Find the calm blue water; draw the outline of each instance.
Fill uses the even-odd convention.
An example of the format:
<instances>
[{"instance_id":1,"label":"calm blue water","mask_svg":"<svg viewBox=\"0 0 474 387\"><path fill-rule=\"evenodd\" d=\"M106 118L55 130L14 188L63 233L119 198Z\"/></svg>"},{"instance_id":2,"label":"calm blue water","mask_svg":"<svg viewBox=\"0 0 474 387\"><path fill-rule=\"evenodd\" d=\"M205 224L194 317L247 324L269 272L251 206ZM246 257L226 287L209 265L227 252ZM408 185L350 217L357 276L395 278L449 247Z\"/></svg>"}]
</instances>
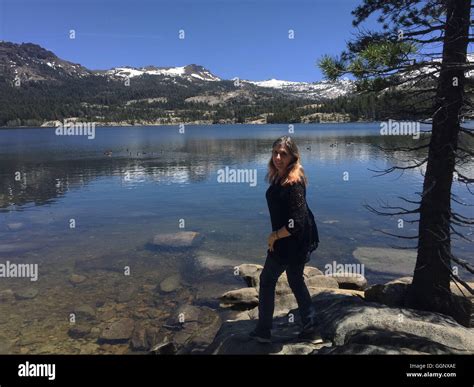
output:
<instances>
[{"instance_id":1,"label":"calm blue water","mask_svg":"<svg viewBox=\"0 0 474 387\"><path fill-rule=\"evenodd\" d=\"M206 237L200 249L236 262L263 262L266 250L266 238L271 229L265 198L267 184L264 180L272 143L277 137L289 133L286 125L218 125L214 126L187 126L184 134L179 133L177 126L161 127L127 127L97 128L94 141L78 136L56 136L53 129L20 129L0 131L0 173L1 187L0 238L4 247L0 254L27 254L34 251L45 261L60 259L55 252L66 250L69 256L79 257L140 251L156 233L179 231L178 221L184 218L186 230L198 231ZM398 218L376 216L362 207L365 202L376 207L381 203L404 206L397 196L415 200L422 184L422 170L415 170L378 177L370 170L392 167L394 160L375 146L416 145L417 141L405 136L380 136L378 123L295 125L295 138L302 154L302 160L310 183L307 200L317 218L322 243L312 262L320 266L330 261L353 262L352 252L359 246L386 247L390 244L409 246L406 242L384 236L373 229L409 235L416 231L416 224L405 223L403 229L398 229ZM225 167L257 170L257 186L251 187L248 183L217 183L217 170ZM472 245L454 242L454 251L465 258L472 258ZM469 201L469 195L460 183L454 183L454 192ZM20 231L11 231L6 224L23 223ZM69 219L75 219L76 229L69 229ZM463 214L472 216L474 211L463 208ZM15 172L21 172L20 181L15 180ZM22 244L31 247L13 251ZM397 158L402 159L411 157L398 153ZM369 279L383 273L369 273Z\"/></svg>"}]
</instances>

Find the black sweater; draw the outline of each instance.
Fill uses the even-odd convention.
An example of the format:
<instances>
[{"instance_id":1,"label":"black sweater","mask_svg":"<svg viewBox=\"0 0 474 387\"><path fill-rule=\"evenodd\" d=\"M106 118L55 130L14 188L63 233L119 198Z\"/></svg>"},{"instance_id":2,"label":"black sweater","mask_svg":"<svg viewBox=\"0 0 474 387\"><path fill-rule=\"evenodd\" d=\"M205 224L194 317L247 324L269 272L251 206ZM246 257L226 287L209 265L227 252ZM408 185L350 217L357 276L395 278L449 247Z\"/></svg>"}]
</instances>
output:
<instances>
[{"instance_id":1,"label":"black sweater","mask_svg":"<svg viewBox=\"0 0 474 387\"><path fill-rule=\"evenodd\" d=\"M317 227L313 215L306 202L306 189L304 184L299 182L292 185L282 186L279 183L270 185L266 193L267 202L269 209L273 231L279 230L283 225L291 235L274 242L274 252L267 251L276 261L282 264L299 264L307 262L309 259L310 253L316 249L319 243L319 239Z\"/></svg>"}]
</instances>

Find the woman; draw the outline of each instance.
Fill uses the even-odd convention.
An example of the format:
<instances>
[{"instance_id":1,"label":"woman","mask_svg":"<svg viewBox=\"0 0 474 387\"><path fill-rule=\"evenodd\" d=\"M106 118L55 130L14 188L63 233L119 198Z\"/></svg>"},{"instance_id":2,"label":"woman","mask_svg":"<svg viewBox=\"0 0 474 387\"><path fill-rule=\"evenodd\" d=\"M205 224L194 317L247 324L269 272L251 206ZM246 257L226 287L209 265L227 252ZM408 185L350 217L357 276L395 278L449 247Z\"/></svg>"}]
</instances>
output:
<instances>
[{"instance_id":1,"label":"woman","mask_svg":"<svg viewBox=\"0 0 474 387\"><path fill-rule=\"evenodd\" d=\"M303 327L303 333L314 324L314 313L312 307L310 294L305 284L303 275L305 263L309 261L311 252L317 248L319 241L318 233L314 218L306 202L306 190L307 180L300 159L298 148L292 139L286 135L275 141L272 148L272 156L269 162L267 178L270 185L266 193L273 231L268 238L268 248L266 261L260 277L259 302L259 319L256 329L249 335L261 342L271 342L271 332L275 299L275 289L278 278L286 270L289 285L297 301Z\"/></svg>"}]
</instances>

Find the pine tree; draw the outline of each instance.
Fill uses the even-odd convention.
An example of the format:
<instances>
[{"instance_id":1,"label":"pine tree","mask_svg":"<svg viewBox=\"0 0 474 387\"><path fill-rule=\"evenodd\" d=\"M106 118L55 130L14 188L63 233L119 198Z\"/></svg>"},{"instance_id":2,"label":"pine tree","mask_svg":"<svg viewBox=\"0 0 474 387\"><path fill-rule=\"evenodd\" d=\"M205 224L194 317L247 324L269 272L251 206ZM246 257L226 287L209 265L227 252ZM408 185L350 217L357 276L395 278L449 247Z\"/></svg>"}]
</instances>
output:
<instances>
[{"instance_id":1,"label":"pine tree","mask_svg":"<svg viewBox=\"0 0 474 387\"><path fill-rule=\"evenodd\" d=\"M427 166L420 201L404 200L417 207L412 209L384 206L384 212L367 205L370 210L382 215L419 215L418 235L407 237L417 241L417 259L413 279L405 300L407 306L449 314L462 324L469 325L472 305L466 298L455 297L450 290L450 280L462 285L473 295L473 290L451 270L451 260L473 273L473 267L454 256L451 251L451 239L453 235L465 238L455 226L468 226L474 224L474 220L452 211L451 200L458 201L451 192L453 176L467 185L474 181L472 177L465 176L457 166L467 162L474 152L463 143L463 139L474 136L473 131L461 126L462 117L472 113L472 84L465 76L465 72L474 68L474 64L467 60L467 45L474 40L469 31L472 6L470 0L366 0L353 11L355 27L359 27L369 16L376 15L383 28L382 32L363 31L348 46L339 57L324 56L318 63L328 78L334 79L350 72L357 77L360 91L399 90L407 100L401 106L404 112L432 118L432 128L429 142L408 150L427 150L427 157L420 161L415 160L410 166L396 166L380 172L384 174L396 170L403 170ZM419 104L413 103L414 97L424 102Z\"/></svg>"}]
</instances>

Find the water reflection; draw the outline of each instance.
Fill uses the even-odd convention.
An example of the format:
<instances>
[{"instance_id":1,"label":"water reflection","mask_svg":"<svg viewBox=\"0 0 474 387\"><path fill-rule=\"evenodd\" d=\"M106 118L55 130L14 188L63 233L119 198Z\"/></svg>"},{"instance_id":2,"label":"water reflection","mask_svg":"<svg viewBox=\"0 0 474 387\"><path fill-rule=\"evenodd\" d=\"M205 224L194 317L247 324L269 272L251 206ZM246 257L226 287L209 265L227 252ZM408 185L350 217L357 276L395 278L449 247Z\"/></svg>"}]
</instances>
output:
<instances>
[{"instance_id":1,"label":"water reflection","mask_svg":"<svg viewBox=\"0 0 474 387\"><path fill-rule=\"evenodd\" d=\"M130 135L137 129L125 128L104 128L103 132L99 131L97 141L90 141L79 138L68 138L62 143L50 133L39 130L27 133L18 130L1 132L0 159L0 209L12 206L17 210L29 203L37 205L48 204L63 196L70 190L81 188L100 178L118 176L126 183L137 183L147 181L166 184L189 184L207 181L221 166L240 166L265 168L269 158L271 144L277 136L284 134L284 126L271 126L267 128L238 126L234 128L216 128L212 132L205 126L203 135L198 135L199 126L188 130L191 135L180 135L173 127L157 128L142 128L131 140ZM318 175L325 173L323 165L340 163L347 165L373 162L375 168L389 168L393 162L405 159L422 159L426 153L421 149L413 153L397 152L387 155L377 147L406 147L419 143L408 137L403 136L391 137L378 135L376 126L355 135L353 129L342 128L325 131L303 126L295 135L307 170L319 166ZM234 137L229 137L229 131Z\"/></svg>"}]
</instances>

